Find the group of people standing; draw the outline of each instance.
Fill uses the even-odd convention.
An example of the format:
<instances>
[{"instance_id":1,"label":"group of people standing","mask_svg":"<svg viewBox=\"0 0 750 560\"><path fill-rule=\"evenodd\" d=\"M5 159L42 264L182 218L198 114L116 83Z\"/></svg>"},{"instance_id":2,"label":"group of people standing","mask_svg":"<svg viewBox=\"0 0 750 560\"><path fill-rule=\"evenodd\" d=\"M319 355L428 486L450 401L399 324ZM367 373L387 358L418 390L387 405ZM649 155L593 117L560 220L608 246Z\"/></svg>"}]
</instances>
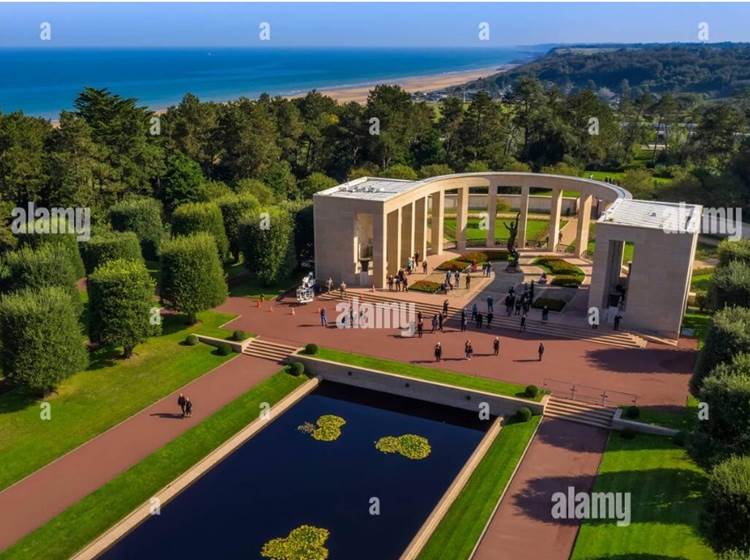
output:
<instances>
[{"instance_id":1,"label":"group of people standing","mask_svg":"<svg viewBox=\"0 0 750 560\"><path fill-rule=\"evenodd\" d=\"M446 293L454 289L459 289L462 275L458 269L454 271L446 271L443 286L443 291ZM467 272L462 276L466 279L464 280L466 290L470 289L471 283L471 276L469 272Z\"/></svg>"},{"instance_id":2,"label":"group of people standing","mask_svg":"<svg viewBox=\"0 0 750 560\"><path fill-rule=\"evenodd\" d=\"M193 405L191 399L182 393L180 393L177 400L177 403L181 410L182 417L191 417Z\"/></svg>"},{"instance_id":3,"label":"group of people standing","mask_svg":"<svg viewBox=\"0 0 750 560\"><path fill-rule=\"evenodd\" d=\"M471 340L467 339L464 345L464 359L471 360L474 355L474 349ZM434 353L435 361L438 362L442 361L443 357L443 350L441 342L437 342L434 347ZM500 337L495 336L492 342L492 354L499 357L501 345Z\"/></svg>"},{"instance_id":4,"label":"group of people standing","mask_svg":"<svg viewBox=\"0 0 750 560\"><path fill-rule=\"evenodd\" d=\"M395 290L398 292L404 291L404 292L408 291L408 281L407 274L404 269L399 269L396 275L388 274L387 279L387 283L389 291L393 291L395 286Z\"/></svg>"}]
</instances>

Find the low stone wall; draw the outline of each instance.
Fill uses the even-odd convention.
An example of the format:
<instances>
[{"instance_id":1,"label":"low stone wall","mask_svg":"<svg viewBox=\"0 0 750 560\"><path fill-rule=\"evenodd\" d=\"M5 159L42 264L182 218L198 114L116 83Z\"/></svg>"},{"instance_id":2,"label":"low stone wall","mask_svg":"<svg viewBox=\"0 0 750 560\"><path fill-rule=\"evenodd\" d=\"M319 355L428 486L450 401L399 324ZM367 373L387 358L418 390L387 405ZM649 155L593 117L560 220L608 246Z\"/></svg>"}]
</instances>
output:
<instances>
[{"instance_id":1,"label":"low stone wall","mask_svg":"<svg viewBox=\"0 0 750 560\"><path fill-rule=\"evenodd\" d=\"M545 395L539 402L450 385L432 381L423 380L401 375L326 360L298 353L290 357L290 362L301 361L308 372L326 380L444 405L472 411L478 411L480 403L488 403L490 415L510 417L521 407L528 407L534 415L543 414L545 403L549 397Z\"/></svg>"},{"instance_id":2,"label":"low stone wall","mask_svg":"<svg viewBox=\"0 0 750 560\"><path fill-rule=\"evenodd\" d=\"M229 344L233 351L233 352L240 353L243 351L244 347L248 345L252 339L247 339L240 342L212 337L210 336L198 334L196 333L198 340L209 345L217 347L223 343Z\"/></svg>"},{"instance_id":3,"label":"low stone wall","mask_svg":"<svg viewBox=\"0 0 750 560\"><path fill-rule=\"evenodd\" d=\"M622 409L617 409L613 417L611 425L612 429L621 431L625 429L630 429L637 432L655 435L666 436L673 436L677 434L678 430L661 426L626 419L622 417L623 411Z\"/></svg>"}]
</instances>

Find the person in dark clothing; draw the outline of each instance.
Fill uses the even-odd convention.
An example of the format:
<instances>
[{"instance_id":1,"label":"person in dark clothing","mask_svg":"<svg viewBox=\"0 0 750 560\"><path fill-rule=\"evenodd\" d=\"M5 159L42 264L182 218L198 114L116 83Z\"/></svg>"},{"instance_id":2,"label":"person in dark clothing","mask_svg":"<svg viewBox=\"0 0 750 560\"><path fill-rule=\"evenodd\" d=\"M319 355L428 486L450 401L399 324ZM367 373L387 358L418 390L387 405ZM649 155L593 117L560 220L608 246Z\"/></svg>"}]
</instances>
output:
<instances>
[{"instance_id":1,"label":"person in dark clothing","mask_svg":"<svg viewBox=\"0 0 750 560\"><path fill-rule=\"evenodd\" d=\"M538 360L541 361L542 361L543 356L545 349L544 345L540 342L538 349Z\"/></svg>"},{"instance_id":2,"label":"person in dark clothing","mask_svg":"<svg viewBox=\"0 0 750 560\"><path fill-rule=\"evenodd\" d=\"M494 310L494 300L492 296L488 296L486 302L487 300L487 308L488 312L492 313Z\"/></svg>"},{"instance_id":3,"label":"person in dark clothing","mask_svg":"<svg viewBox=\"0 0 750 560\"><path fill-rule=\"evenodd\" d=\"M439 362L440 360L441 362L442 354L442 347L440 342L437 342L434 348L434 352L435 360Z\"/></svg>"},{"instance_id":4,"label":"person in dark clothing","mask_svg":"<svg viewBox=\"0 0 750 560\"><path fill-rule=\"evenodd\" d=\"M438 318L437 314L434 314L431 321L431 332L434 333L437 328L438 322Z\"/></svg>"},{"instance_id":5,"label":"person in dark clothing","mask_svg":"<svg viewBox=\"0 0 750 560\"><path fill-rule=\"evenodd\" d=\"M488 329L491 328L491 324L494 317L494 314L491 312L490 311L487 315L487 327Z\"/></svg>"},{"instance_id":6,"label":"person in dark clothing","mask_svg":"<svg viewBox=\"0 0 750 560\"><path fill-rule=\"evenodd\" d=\"M549 311L548 306L545 305L543 308L542 313L542 319L543 321L547 321L549 318Z\"/></svg>"},{"instance_id":7,"label":"person in dark clothing","mask_svg":"<svg viewBox=\"0 0 750 560\"><path fill-rule=\"evenodd\" d=\"M521 316L520 325L520 331L525 331L526 329L526 316L525 314Z\"/></svg>"},{"instance_id":8,"label":"person in dark clothing","mask_svg":"<svg viewBox=\"0 0 750 560\"><path fill-rule=\"evenodd\" d=\"M177 400L177 403L181 410L182 415L184 418L185 414L186 404L186 400L185 396L181 393L180 393Z\"/></svg>"},{"instance_id":9,"label":"person in dark clothing","mask_svg":"<svg viewBox=\"0 0 750 560\"><path fill-rule=\"evenodd\" d=\"M521 314L522 303L521 298L516 298L515 305L515 315L517 316Z\"/></svg>"},{"instance_id":10,"label":"person in dark clothing","mask_svg":"<svg viewBox=\"0 0 750 560\"><path fill-rule=\"evenodd\" d=\"M449 308L449 304L447 299L445 299L443 303L442 313L447 316L448 314Z\"/></svg>"},{"instance_id":11,"label":"person in dark clothing","mask_svg":"<svg viewBox=\"0 0 750 560\"><path fill-rule=\"evenodd\" d=\"M417 327L417 333L419 338L422 338L423 334L423 321L421 318L418 320Z\"/></svg>"},{"instance_id":12,"label":"person in dark clothing","mask_svg":"<svg viewBox=\"0 0 750 560\"><path fill-rule=\"evenodd\" d=\"M460 322L461 327L461 331L465 331L466 329L466 313L462 308Z\"/></svg>"},{"instance_id":13,"label":"person in dark clothing","mask_svg":"<svg viewBox=\"0 0 750 560\"><path fill-rule=\"evenodd\" d=\"M618 314L614 317L614 330L619 330L620 323L622 319L622 316Z\"/></svg>"},{"instance_id":14,"label":"person in dark clothing","mask_svg":"<svg viewBox=\"0 0 750 560\"><path fill-rule=\"evenodd\" d=\"M478 329L481 329L483 325L483 315L480 313L478 313L476 319L476 325Z\"/></svg>"},{"instance_id":15,"label":"person in dark clothing","mask_svg":"<svg viewBox=\"0 0 750 560\"><path fill-rule=\"evenodd\" d=\"M498 356L500 351L500 341L499 337L495 337L493 341L493 351L495 356Z\"/></svg>"},{"instance_id":16,"label":"person in dark clothing","mask_svg":"<svg viewBox=\"0 0 750 560\"><path fill-rule=\"evenodd\" d=\"M185 397L185 416L187 417L191 417L192 413L193 404L189 397Z\"/></svg>"},{"instance_id":17,"label":"person in dark clothing","mask_svg":"<svg viewBox=\"0 0 750 560\"><path fill-rule=\"evenodd\" d=\"M438 315L439 329L442 333L443 331L444 325L444 317L442 313Z\"/></svg>"}]
</instances>

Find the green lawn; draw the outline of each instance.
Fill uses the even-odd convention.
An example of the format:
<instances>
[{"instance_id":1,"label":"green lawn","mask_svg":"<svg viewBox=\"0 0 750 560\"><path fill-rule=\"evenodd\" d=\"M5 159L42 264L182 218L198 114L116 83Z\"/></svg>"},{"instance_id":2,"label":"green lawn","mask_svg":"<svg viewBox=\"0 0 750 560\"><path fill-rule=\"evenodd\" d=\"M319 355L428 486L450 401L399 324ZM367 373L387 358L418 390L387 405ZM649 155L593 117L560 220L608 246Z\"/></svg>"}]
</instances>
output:
<instances>
[{"instance_id":1,"label":"green lawn","mask_svg":"<svg viewBox=\"0 0 750 560\"><path fill-rule=\"evenodd\" d=\"M481 377L476 377L456 372L430 368L406 363L340 351L321 347L315 357L336 362L389 372L420 379L437 382L503 395L523 398L524 386L503 382L498 380ZM534 401L540 401L543 395L540 393Z\"/></svg>"},{"instance_id":2,"label":"green lawn","mask_svg":"<svg viewBox=\"0 0 750 560\"><path fill-rule=\"evenodd\" d=\"M527 221L527 239L542 241L547 235L549 227L549 219L541 217L529 217ZM486 229L480 229L480 218L472 217L467 218L467 241L482 241L486 240ZM497 218L495 226L495 237L496 241L503 241L507 240L509 235L505 224L509 225L516 220L513 218ZM455 241L456 237L456 218L446 218L444 222L444 234L446 239ZM567 222L567 220L561 219L561 229Z\"/></svg>"},{"instance_id":3,"label":"green lawn","mask_svg":"<svg viewBox=\"0 0 750 560\"><path fill-rule=\"evenodd\" d=\"M691 429L697 418L698 410L698 400L691 395L687 397L686 406L682 407L639 407L640 413L639 417L635 420L643 423L652 424L683 431L687 431Z\"/></svg>"},{"instance_id":4,"label":"green lawn","mask_svg":"<svg viewBox=\"0 0 750 560\"><path fill-rule=\"evenodd\" d=\"M496 504L507 485L536 427L541 420L541 416L535 416L527 423L510 423L505 426L431 537L418 557L419 560L464 560L468 558Z\"/></svg>"},{"instance_id":5,"label":"green lawn","mask_svg":"<svg viewBox=\"0 0 750 560\"><path fill-rule=\"evenodd\" d=\"M586 178L592 178L601 181L608 177L619 182L624 178L626 172L602 171L585 171L582 176ZM655 185L659 186L668 184L673 180L668 178L654 176L653 179Z\"/></svg>"},{"instance_id":6,"label":"green lawn","mask_svg":"<svg viewBox=\"0 0 750 560\"><path fill-rule=\"evenodd\" d=\"M595 484L594 492L631 492L631 525L619 528L613 520L592 520L583 522L571 559L580 560L611 558L615 559L673 559L696 560L711 559L716 556L700 537L697 529L701 510L701 502L706 483L706 474L689 459L684 449L673 444L670 438L638 434L634 439L626 440L617 433L611 432Z\"/></svg>"},{"instance_id":7,"label":"green lawn","mask_svg":"<svg viewBox=\"0 0 750 560\"><path fill-rule=\"evenodd\" d=\"M306 381L304 376L294 377L283 372L279 372L221 409L203 422L189 430L65 511L0 555L3 560L52 560L68 558L149 498L257 417L261 402L266 402L272 405Z\"/></svg>"},{"instance_id":8,"label":"green lawn","mask_svg":"<svg viewBox=\"0 0 750 560\"><path fill-rule=\"evenodd\" d=\"M231 358L216 355L214 348L206 345L188 346L180 344L190 331L224 337L228 332L218 327L234 316L209 311L198 314L199 324L186 328L183 316L167 316L163 323L164 334L136 347L134 356L126 361L119 359L119 352L101 350L93 353L91 366L86 370L73 375L60 385L57 392L45 400L51 404L51 421L40 420L40 402L17 390L0 395L0 454L2 461L0 472L0 489L4 488L161 398Z\"/></svg>"},{"instance_id":9,"label":"green lawn","mask_svg":"<svg viewBox=\"0 0 750 560\"><path fill-rule=\"evenodd\" d=\"M700 269L694 270L691 279L691 289L694 291L708 292L715 269L713 268L702 268Z\"/></svg>"},{"instance_id":10,"label":"green lawn","mask_svg":"<svg viewBox=\"0 0 750 560\"><path fill-rule=\"evenodd\" d=\"M300 285L303 274L301 271L297 276L290 275L290 277L283 279L271 286L267 286L258 281L254 276L244 275L238 272L237 265L230 268L231 271L230 278L240 278L237 283L230 288L230 295L236 297L247 297L256 298L262 296L264 300L272 300L294 288Z\"/></svg>"},{"instance_id":11,"label":"green lawn","mask_svg":"<svg viewBox=\"0 0 750 560\"><path fill-rule=\"evenodd\" d=\"M711 320L711 314L703 312L693 307L689 307L683 318L682 328L688 328L693 329L695 335L699 341L699 346L701 345L707 329Z\"/></svg>"}]
</instances>

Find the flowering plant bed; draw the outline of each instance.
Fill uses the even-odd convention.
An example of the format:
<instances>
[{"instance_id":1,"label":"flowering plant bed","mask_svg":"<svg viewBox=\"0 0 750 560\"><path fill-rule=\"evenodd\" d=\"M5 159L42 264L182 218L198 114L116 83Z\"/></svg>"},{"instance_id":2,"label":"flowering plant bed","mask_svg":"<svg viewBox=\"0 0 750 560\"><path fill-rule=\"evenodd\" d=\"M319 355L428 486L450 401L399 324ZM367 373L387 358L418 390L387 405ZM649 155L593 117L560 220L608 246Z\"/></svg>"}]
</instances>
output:
<instances>
[{"instance_id":1,"label":"flowering plant bed","mask_svg":"<svg viewBox=\"0 0 750 560\"><path fill-rule=\"evenodd\" d=\"M437 282L426 280L420 280L408 286L409 291L417 291L429 293L435 293L439 292L442 288L441 284Z\"/></svg>"}]
</instances>

